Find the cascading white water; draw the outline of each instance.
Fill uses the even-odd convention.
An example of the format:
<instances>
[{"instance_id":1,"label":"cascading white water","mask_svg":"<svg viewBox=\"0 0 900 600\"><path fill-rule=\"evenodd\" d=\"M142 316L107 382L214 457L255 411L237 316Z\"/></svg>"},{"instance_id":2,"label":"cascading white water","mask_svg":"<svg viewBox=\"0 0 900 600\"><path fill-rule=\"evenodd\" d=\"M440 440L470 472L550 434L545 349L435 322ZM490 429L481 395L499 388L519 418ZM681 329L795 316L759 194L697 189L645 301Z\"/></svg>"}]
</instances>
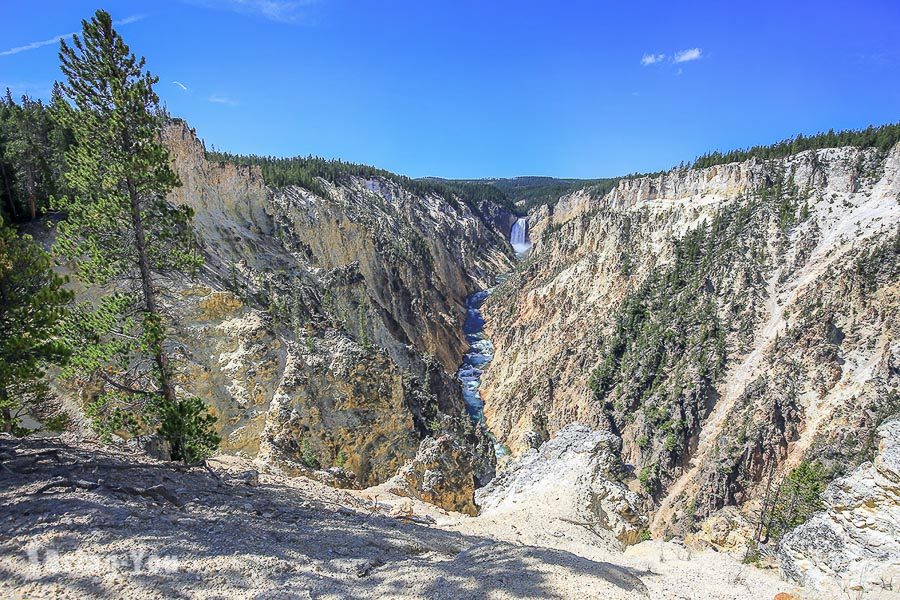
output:
<instances>
[{"instance_id":1,"label":"cascading white water","mask_svg":"<svg viewBox=\"0 0 900 600\"><path fill-rule=\"evenodd\" d=\"M463 362L456 376L461 383L464 402L471 417L476 421L483 421L483 410L484 404L479 392L480 382L483 370L492 359L494 348L490 341L485 338L483 330L485 322L479 309L489 295L490 290L483 290L471 294L466 301L467 314L463 326L463 331L470 345L469 351L464 355Z\"/></svg>"},{"instance_id":2,"label":"cascading white water","mask_svg":"<svg viewBox=\"0 0 900 600\"><path fill-rule=\"evenodd\" d=\"M484 402L479 391L482 374L493 358L494 347L484 334L485 321L480 311L482 305L491 293L491 289L475 292L466 299L467 316L463 324L463 331L470 346L469 351L464 355L463 362L458 371L457 377L461 384L462 395L467 412L473 420L479 423L484 423ZM494 448L497 457L509 453L506 448L495 441Z\"/></svg>"},{"instance_id":3,"label":"cascading white water","mask_svg":"<svg viewBox=\"0 0 900 600\"><path fill-rule=\"evenodd\" d=\"M510 235L510 243L515 251L519 254L524 254L530 249L532 245L529 240L528 235L528 227L527 218L520 218L513 224Z\"/></svg>"},{"instance_id":4,"label":"cascading white water","mask_svg":"<svg viewBox=\"0 0 900 600\"><path fill-rule=\"evenodd\" d=\"M494 347L484 334L485 321L480 310L493 288L472 293L466 300L466 318L463 324L463 331L470 346L457 373L457 378L460 382L463 399L468 413L474 421L484 423L484 403L479 390L483 372L493 358ZM520 218L511 226L510 243L520 257L529 251L532 245L528 239L527 218ZM507 452L501 444L495 442L495 453L500 456ZM498 283L502 282L506 277L498 277Z\"/></svg>"}]
</instances>

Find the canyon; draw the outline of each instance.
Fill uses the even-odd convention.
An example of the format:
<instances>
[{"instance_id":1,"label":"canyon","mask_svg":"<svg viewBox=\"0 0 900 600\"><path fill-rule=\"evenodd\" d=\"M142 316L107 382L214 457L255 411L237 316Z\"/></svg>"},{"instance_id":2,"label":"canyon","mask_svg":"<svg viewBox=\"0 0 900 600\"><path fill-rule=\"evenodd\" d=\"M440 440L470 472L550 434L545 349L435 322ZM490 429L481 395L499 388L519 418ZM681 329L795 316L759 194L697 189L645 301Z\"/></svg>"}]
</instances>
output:
<instances>
[{"instance_id":1,"label":"canyon","mask_svg":"<svg viewBox=\"0 0 900 600\"><path fill-rule=\"evenodd\" d=\"M176 339L180 389L208 402L223 440L215 463L219 482L251 472L264 483L238 487L255 507L250 518L280 552L289 552L293 510L317 511L340 539L306 539L354 560L340 565L333 556L302 557L304 577L324 572L317 596L479 597L472 584L484 564L491 597L555 595L559 597L672 597L687 585L712 597L755 597L754 592L889 598L900 585L900 499L897 422L900 406L900 144L887 151L846 146L619 179L611 189L590 184L527 211L454 192L428 191L385 176L318 178L317 189L268 185L259 166L216 160L185 121L173 120L162 133L181 183L168 200L193 209L193 228L205 263L195 278L168 280L166 297ZM813 460L829 473L821 508L782 541L760 539L761 524L788 476ZM178 476L183 495L197 494L196 510L213 520L208 503L223 501L222 519L248 512L219 485L195 472ZM58 384L76 438L57 452L80 454L93 436L83 410L92 390ZM113 452L147 454L139 468L154 473L154 439L121 441ZM414 583L416 570L446 579L447 589L426 589ZM546 571L546 587L514 582L528 568ZM34 476L13 482L23 492L47 483ZM185 521L188 533L214 546L198 523ZM26 505L16 506L20 534L31 521ZM88 491L106 502L117 495L99 486ZM859 559L869 561L865 574L845 567ZM374 550L360 559L353 539ZM210 565L187 557L190 572ZM397 534L385 547L372 540ZM53 230L35 235L49 245ZM75 285L81 299L94 291ZM284 565L265 564L269 576ZM605 582L594 590L591 572Z\"/></svg>"}]
</instances>

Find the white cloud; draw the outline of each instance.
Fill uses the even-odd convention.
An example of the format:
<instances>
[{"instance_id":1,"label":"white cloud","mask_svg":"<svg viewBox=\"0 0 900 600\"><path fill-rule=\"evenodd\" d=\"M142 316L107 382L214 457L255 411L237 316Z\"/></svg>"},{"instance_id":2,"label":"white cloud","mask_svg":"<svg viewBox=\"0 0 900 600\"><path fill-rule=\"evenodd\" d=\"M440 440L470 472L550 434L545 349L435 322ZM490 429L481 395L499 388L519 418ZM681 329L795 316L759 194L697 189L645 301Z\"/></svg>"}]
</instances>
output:
<instances>
[{"instance_id":1,"label":"white cloud","mask_svg":"<svg viewBox=\"0 0 900 600\"><path fill-rule=\"evenodd\" d=\"M699 48L692 48L677 52L674 56L674 62L679 63L697 60L702 57L702 50Z\"/></svg>"},{"instance_id":2,"label":"white cloud","mask_svg":"<svg viewBox=\"0 0 900 600\"><path fill-rule=\"evenodd\" d=\"M40 41L33 42L20 46L8 49L9 50L0 51L0 56L6 56L18 54L18 53L58 43L61 40L75 35L75 32L71 32L64 34L58 35L52 38Z\"/></svg>"},{"instance_id":3,"label":"white cloud","mask_svg":"<svg viewBox=\"0 0 900 600\"><path fill-rule=\"evenodd\" d=\"M143 14L138 14L136 15L132 15L120 20L114 22L114 24L119 25L125 25L140 21L144 19L147 16Z\"/></svg>"},{"instance_id":4,"label":"white cloud","mask_svg":"<svg viewBox=\"0 0 900 600\"><path fill-rule=\"evenodd\" d=\"M650 53L644 55L641 60L641 64L644 66L648 66L662 62L665 58L665 54L656 54Z\"/></svg>"},{"instance_id":5,"label":"white cloud","mask_svg":"<svg viewBox=\"0 0 900 600\"><path fill-rule=\"evenodd\" d=\"M188 90L187 86L180 82L176 80L173 80L172 83L177 86L181 88L184 91L188 91Z\"/></svg>"},{"instance_id":6,"label":"white cloud","mask_svg":"<svg viewBox=\"0 0 900 600\"><path fill-rule=\"evenodd\" d=\"M286 23L296 23L302 20L304 16L303 9L315 3L318 0L186 0L190 3L210 8L221 9L239 13L257 15L270 20Z\"/></svg>"},{"instance_id":7,"label":"white cloud","mask_svg":"<svg viewBox=\"0 0 900 600\"><path fill-rule=\"evenodd\" d=\"M217 94L213 93L208 97L208 101L212 103L230 106L236 106L240 103L224 94Z\"/></svg>"},{"instance_id":8,"label":"white cloud","mask_svg":"<svg viewBox=\"0 0 900 600\"><path fill-rule=\"evenodd\" d=\"M31 50L58 43L62 40L74 36L77 32L72 32L61 34L49 39L33 42L20 46L8 49L0 52L0 56L5 56L14 55L26 51ZM118 21L113 22L117 25L125 25L139 21L143 19L145 15L133 15Z\"/></svg>"}]
</instances>

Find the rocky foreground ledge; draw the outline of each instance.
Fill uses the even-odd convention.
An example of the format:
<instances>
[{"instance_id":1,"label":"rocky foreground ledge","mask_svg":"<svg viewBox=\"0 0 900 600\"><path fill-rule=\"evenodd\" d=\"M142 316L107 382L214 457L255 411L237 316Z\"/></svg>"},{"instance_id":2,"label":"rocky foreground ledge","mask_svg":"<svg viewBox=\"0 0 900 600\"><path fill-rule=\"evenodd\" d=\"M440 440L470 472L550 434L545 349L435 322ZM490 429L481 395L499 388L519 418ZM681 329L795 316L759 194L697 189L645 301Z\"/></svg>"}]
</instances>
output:
<instances>
[{"instance_id":1,"label":"rocky foreground ledge","mask_svg":"<svg viewBox=\"0 0 900 600\"><path fill-rule=\"evenodd\" d=\"M818 512L808 521L786 535L780 546L780 561L782 569L790 576L826 596L877 597L900 597L900 419L893 419L879 427L877 434L879 440L878 451L873 461L864 463L848 475L831 482L823 496L825 510Z\"/></svg>"},{"instance_id":2,"label":"rocky foreground ledge","mask_svg":"<svg viewBox=\"0 0 900 600\"><path fill-rule=\"evenodd\" d=\"M607 541L576 522L512 512L472 518L374 489L362 491L337 490L301 477L291 478L257 471L251 461L225 456L212 461L211 468L178 468L129 453L68 440L52 439L22 441L0 437L0 523L0 595L15 598L259 598L773 598L779 593L802 594L773 571L763 571L714 552L693 552L677 544L646 541L622 551L608 548Z\"/></svg>"}]
</instances>

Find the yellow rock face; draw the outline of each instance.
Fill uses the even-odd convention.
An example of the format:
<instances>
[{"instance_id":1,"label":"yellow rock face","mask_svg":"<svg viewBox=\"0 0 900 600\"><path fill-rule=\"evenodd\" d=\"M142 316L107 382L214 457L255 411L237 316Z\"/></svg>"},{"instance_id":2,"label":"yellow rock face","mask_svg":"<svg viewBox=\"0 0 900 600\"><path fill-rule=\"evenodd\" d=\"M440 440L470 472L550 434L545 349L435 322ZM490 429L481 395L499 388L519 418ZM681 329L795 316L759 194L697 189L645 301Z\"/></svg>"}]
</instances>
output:
<instances>
[{"instance_id":1,"label":"yellow rock face","mask_svg":"<svg viewBox=\"0 0 900 600\"><path fill-rule=\"evenodd\" d=\"M488 287L491 273L509 270L509 261L486 222L464 203L450 203L439 195L420 197L388 180L355 178L337 185L323 181L325 198L298 187L268 189L257 167L207 161L203 145L185 123L175 122L163 132L182 185L173 191L170 200L193 209L195 233L206 258L198 283L175 290L181 297L174 308L174 329L180 343L181 387L207 401L217 417L224 451L256 456L289 472L307 473L339 485L363 486L385 481L414 455L427 432L426 420L445 414L460 414L464 408L452 378L468 345L459 327L465 297L476 289Z\"/></svg>"}]
</instances>

